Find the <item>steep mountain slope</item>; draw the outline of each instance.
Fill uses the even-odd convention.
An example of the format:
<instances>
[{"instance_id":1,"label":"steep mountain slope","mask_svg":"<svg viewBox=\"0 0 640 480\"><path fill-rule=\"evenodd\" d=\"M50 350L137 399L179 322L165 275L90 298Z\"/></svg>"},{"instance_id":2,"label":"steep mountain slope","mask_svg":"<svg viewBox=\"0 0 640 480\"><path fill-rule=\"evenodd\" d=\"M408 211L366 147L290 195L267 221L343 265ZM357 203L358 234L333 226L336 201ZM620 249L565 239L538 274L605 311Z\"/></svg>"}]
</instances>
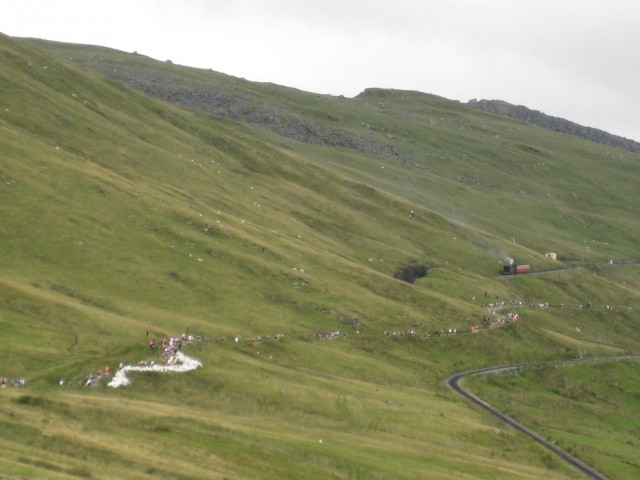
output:
<instances>
[{"instance_id":1,"label":"steep mountain slope","mask_svg":"<svg viewBox=\"0 0 640 480\"><path fill-rule=\"evenodd\" d=\"M178 108L132 90L21 41L0 37L0 269L0 317L5 345L1 375L27 377L27 387L3 389L0 470L10 478L402 478L572 478L573 472L446 392L441 379L456 369L486 364L625 352L637 349L638 268L634 263L638 230L637 156L529 128L437 97L414 92L368 90L356 99L339 99L235 80L232 92L276 113L271 124ZM130 389L80 388L87 375L106 366L159 358L146 346L149 339L187 333L201 338L184 349L204 362L203 368L181 376L137 375ZM98 48L100 55L123 55L146 75L171 73L186 89L198 79L214 90L230 78ZM554 250L578 268L547 275L499 278L503 253L531 263L536 270L561 266L543 253ZM521 323L469 333L497 299L522 300ZM411 285L394 278L396 270L411 262L430 267L427 276ZM304 125L312 140L284 135L277 125ZM68 46L95 59L94 48ZM556 310L536 308L538 302L550 302ZM600 308L578 309L588 301Z\"/></svg>"},{"instance_id":2,"label":"steep mountain slope","mask_svg":"<svg viewBox=\"0 0 640 480\"><path fill-rule=\"evenodd\" d=\"M638 156L606 147L600 147L510 121L485 115L458 103L423 93L369 89L354 99L316 95L270 84L255 83L210 71L189 68L105 48L31 41L71 61L88 67L108 77L170 102L264 128L279 135L297 140L287 146L307 155L310 151L304 144L338 147L334 149L316 149L313 156L322 156L331 166L374 186L411 199L445 216L480 228L506 239L526 239L526 245L540 251L557 251L565 258L581 258L586 250L569 251L574 241L593 240L589 255L602 253L601 259L612 257L637 257L634 235L612 238L610 232L638 231L638 191L628 179L638 174ZM522 221L524 214L545 228L529 229ZM367 160L352 168L363 152ZM508 196L510 209L502 208ZM378 158L378 163L371 163L370 156Z\"/></svg>"}]
</instances>

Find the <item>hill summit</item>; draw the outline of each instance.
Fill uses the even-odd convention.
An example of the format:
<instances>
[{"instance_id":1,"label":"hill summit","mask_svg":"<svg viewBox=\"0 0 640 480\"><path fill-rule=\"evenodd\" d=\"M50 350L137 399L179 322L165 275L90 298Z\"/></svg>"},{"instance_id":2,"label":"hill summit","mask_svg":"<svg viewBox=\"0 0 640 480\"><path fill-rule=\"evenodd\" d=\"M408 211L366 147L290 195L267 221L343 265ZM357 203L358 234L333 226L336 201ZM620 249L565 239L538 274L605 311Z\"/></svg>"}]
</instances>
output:
<instances>
[{"instance_id":1,"label":"hill summit","mask_svg":"<svg viewBox=\"0 0 640 480\"><path fill-rule=\"evenodd\" d=\"M637 153L640 153L640 143L636 141L608 133L602 130L590 127L583 126L571 121L558 117L550 116L536 110L520 105L514 105L501 100L482 100L472 99L467 104L474 107L489 112L508 116L529 123L558 132L577 136L587 140Z\"/></svg>"}]
</instances>

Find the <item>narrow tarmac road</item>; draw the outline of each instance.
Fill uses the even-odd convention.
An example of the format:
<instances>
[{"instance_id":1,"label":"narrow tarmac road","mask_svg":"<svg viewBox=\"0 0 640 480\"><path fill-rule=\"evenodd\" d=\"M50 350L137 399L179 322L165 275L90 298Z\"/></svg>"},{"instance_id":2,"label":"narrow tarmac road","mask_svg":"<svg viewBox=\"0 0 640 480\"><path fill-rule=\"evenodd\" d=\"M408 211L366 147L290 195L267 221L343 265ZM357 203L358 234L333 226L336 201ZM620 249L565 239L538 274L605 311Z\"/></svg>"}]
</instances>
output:
<instances>
[{"instance_id":1,"label":"narrow tarmac road","mask_svg":"<svg viewBox=\"0 0 640 480\"><path fill-rule=\"evenodd\" d=\"M489 404L460 386L459 381L465 377L475 375L484 375L516 370L523 365L511 365L507 366L483 368L465 371L452 375L445 380L445 384L452 390L467 399L478 405L506 424L527 435L561 458L561 459L583 473L589 478L599 480L607 480L604 475L572 455L546 440L538 434L498 411ZM633 358L631 357L620 357L623 358Z\"/></svg>"}]
</instances>

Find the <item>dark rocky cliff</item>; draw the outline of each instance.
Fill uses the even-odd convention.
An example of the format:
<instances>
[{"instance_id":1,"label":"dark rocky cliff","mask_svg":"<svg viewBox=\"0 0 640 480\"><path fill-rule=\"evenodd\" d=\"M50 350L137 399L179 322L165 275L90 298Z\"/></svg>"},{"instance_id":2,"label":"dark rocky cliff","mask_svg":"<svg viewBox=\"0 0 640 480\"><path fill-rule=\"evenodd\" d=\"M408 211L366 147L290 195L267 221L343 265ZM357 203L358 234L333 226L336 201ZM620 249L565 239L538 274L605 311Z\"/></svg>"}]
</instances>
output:
<instances>
[{"instance_id":1,"label":"dark rocky cliff","mask_svg":"<svg viewBox=\"0 0 640 480\"><path fill-rule=\"evenodd\" d=\"M636 153L640 153L640 143L630 139L608 133L599 129L583 126L573 122L557 117L550 116L536 110L533 110L521 105L514 105L504 101L498 100L479 100L473 99L468 102L468 105L490 112L508 116L519 120L559 132L578 136L585 139L606 145L627 150Z\"/></svg>"}]
</instances>

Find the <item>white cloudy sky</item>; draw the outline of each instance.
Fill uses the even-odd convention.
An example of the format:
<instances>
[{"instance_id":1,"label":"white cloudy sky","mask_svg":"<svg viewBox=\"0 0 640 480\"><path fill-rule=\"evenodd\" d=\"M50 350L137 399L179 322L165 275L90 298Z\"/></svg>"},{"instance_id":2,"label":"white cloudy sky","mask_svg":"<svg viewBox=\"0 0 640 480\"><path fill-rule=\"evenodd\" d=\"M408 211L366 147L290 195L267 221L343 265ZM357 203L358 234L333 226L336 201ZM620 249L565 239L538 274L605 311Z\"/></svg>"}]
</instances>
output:
<instances>
[{"instance_id":1,"label":"white cloudy sky","mask_svg":"<svg viewBox=\"0 0 640 480\"><path fill-rule=\"evenodd\" d=\"M268 81L313 92L353 96L369 86L418 90L465 102L472 98L501 99L640 141L640 0L203 0L2 0L0 11L0 31L7 35L102 45L191 66L207 68L256 81Z\"/></svg>"}]
</instances>

